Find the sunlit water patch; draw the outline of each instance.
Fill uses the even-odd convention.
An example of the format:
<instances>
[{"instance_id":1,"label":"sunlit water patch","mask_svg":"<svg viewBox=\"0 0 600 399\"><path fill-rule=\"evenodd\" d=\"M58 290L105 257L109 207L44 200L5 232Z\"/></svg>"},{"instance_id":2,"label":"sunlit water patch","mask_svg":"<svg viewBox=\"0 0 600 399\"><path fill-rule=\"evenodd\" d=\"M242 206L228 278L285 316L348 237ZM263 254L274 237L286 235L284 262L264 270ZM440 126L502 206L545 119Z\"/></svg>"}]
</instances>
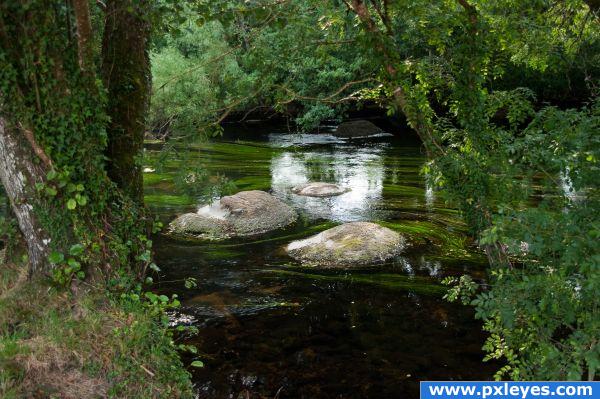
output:
<instances>
[{"instance_id":1,"label":"sunlit water patch","mask_svg":"<svg viewBox=\"0 0 600 399\"><path fill-rule=\"evenodd\" d=\"M347 148L328 154L313 151L299 152L284 152L274 157L271 162L272 190L274 194L287 202L291 203L304 214L313 219L326 219L338 222L347 222L379 217L371 212L382 197L385 174L382 148ZM327 198L307 197L293 194L291 188L297 185L309 182L323 182L334 183L349 190L344 194Z\"/></svg>"}]
</instances>

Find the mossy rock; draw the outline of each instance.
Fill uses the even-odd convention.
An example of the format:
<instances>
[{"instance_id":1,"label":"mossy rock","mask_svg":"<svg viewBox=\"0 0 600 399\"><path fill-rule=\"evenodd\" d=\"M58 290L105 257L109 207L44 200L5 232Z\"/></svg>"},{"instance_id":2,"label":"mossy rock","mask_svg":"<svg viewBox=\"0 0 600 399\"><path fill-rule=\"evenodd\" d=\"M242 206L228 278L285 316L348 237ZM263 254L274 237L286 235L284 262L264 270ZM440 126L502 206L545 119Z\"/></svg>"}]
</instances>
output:
<instances>
[{"instance_id":1,"label":"mossy rock","mask_svg":"<svg viewBox=\"0 0 600 399\"><path fill-rule=\"evenodd\" d=\"M188 213L180 216L170 223L169 228L170 232L180 235L185 235L208 239L218 240L235 237L251 237L261 235L288 226L297 220L297 214L291 207L264 191L254 190L250 191L244 191L231 196L227 196L212 204L202 208L196 213Z\"/></svg>"},{"instance_id":2,"label":"mossy rock","mask_svg":"<svg viewBox=\"0 0 600 399\"><path fill-rule=\"evenodd\" d=\"M288 254L293 258L308 266L339 268L349 268L382 263L392 258L401 252L406 247L406 240L402 235L392 230L374 223L364 222L351 222L332 228L306 239L292 242L286 248Z\"/></svg>"}]
</instances>

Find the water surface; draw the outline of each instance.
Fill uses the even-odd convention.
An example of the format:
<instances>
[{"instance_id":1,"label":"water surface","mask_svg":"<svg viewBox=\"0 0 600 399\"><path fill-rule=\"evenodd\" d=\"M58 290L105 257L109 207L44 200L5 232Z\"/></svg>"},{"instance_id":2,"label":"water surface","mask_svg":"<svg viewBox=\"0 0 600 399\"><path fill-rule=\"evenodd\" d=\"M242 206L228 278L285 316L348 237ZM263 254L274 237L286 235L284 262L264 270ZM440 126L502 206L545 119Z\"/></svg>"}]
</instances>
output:
<instances>
[{"instance_id":1,"label":"water surface","mask_svg":"<svg viewBox=\"0 0 600 399\"><path fill-rule=\"evenodd\" d=\"M183 307L172 315L174 324L197 325L200 334L182 339L198 346L205 368L191 370L200 398L417 398L420 380L469 380L490 379L498 366L482 363L484 337L471 309L443 301L442 277L467 273L483 279L485 259L472 248L459 215L433 187L428 187L419 171L426 161L417 142L386 137L349 142L326 135L307 135L266 132L260 135L178 145L164 156L156 145L147 147L146 201L165 223L184 212L194 211L222 193L214 185L228 192L256 189L268 191L295 208L302 217L294 226L251 241L235 240L217 243L178 241L160 235L155 241L157 262L162 269L159 286L161 292L180 295ZM303 268L283 253L282 247L294 239L304 238L338 224L352 221L375 221L407 235L411 245L403 254L382 266L349 271L326 271ZM308 198L292 194L291 186L311 181L334 182L352 190L334 198ZM183 280L191 276L197 280L197 287L186 290ZM160 156L162 167L153 164Z\"/></svg>"}]
</instances>

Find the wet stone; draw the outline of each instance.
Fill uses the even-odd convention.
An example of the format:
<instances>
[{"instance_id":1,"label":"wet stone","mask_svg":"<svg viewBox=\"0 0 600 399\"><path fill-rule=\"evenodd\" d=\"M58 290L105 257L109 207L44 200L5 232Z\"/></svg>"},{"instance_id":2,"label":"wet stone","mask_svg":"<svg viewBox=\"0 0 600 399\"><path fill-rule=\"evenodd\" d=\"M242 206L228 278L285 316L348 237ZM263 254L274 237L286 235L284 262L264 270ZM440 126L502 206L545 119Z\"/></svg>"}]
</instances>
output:
<instances>
[{"instance_id":1,"label":"wet stone","mask_svg":"<svg viewBox=\"0 0 600 399\"><path fill-rule=\"evenodd\" d=\"M297 218L297 214L291 207L264 191L253 190L241 192L231 196L227 196L212 204L201 208L195 213L188 213L180 216L170 223L169 227L170 233L194 236L201 238L218 240L235 237L250 237L259 235L282 228L294 222Z\"/></svg>"},{"instance_id":2,"label":"wet stone","mask_svg":"<svg viewBox=\"0 0 600 399\"><path fill-rule=\"evenodd\" d=\"M326 197L337 196L345 193L351 190L350 189L341 187L333 183L315 182L298 185L292 188L292 192L297 195L313 197Z\"/></svg>"},{"instance_id":3,"label":"wet stone","mask_svg":"<svg viewBox=\"0 0 600 399\"><path fill-rule=\"evenodd\" d=\"M384 131L371 122L366 120L357 120L355 121L350 121L344 122L339 125L334 133L334 135L338 137L351 138L366 137L375 135L383 133Z\"/></svg>"},{"instance_id":4,"label":"wet stone","mask_svg":"<svg viewBox=\"0 0 600 399\"><path fill-rule=\"evenodd\" d=\"M339 268L349 268L380 263L392 258L401 252L405 247L405 238L398 233L374 223L366 222L354 222L344 224L322 232L306 239L292 242L286 248L288 255L300 262L308 266Z\"/></svg>"}]
</instances>

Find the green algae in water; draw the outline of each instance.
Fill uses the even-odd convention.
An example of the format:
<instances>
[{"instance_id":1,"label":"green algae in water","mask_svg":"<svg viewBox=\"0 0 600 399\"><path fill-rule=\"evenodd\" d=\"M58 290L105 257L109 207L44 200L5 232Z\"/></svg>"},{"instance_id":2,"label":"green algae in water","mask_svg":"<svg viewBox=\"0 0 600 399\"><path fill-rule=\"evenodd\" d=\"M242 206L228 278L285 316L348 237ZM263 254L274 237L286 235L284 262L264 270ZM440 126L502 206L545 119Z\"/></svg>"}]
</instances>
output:
<instances>
[{"instance_id":1,"label":"green algae in water","mask_svg":"<svg viewBox=\"0 0 600 399\"><path fill-rule=\"evenodd\" d=\"M425 187L417 187L406 185L401 185L397 184L393 185L389 185L384 186L383 190L383 194L386 196L414 197L423 196L425 192Z\"/></svg>"},{"instance_id":2,"label":"green algae in water","mask_svg":"<svg viewBox=\"0 0 600 399\"><path fill-rule=\"evenodd\" d=\"M226 248L243 247L241 246L258 245L271 244L280 242L285 243L304 238L311 235L317 234L323 231L336 226L337 224L333 222L327 222L303 228L299 231L290 234L278 235L277 232L269 234L266 238L245 241L240 243L218 244L219 247Z\"/></svg>"},{"instance_id":3,"label":"green algae in water","mask_svg":"<svg viewBox=\"0 0 600 399\"><path fill-rule=\"evenodd\" d=\"M231 181L236 187L239 191L244 191L255 190L268 191L271 187L271 181L270 177L256 176L247 176L239 178L233 179Z\"/></svg>"},{"instance_id":4,"label":"green algae in water","mask_svg":"<svg viewBox=\"0 0 600 399\"><path fill-rule=\"evenodd\" d=\"M170 174L166 173L144 173L143 178L144 186L146 187L153 186L160 183L165 182L172 182L174 177Z\"/></svg>"},{"instance_id":5,"label":"green algae in water","mask_svg":"<svg viewBox=\"0 0 600 399\"><path fill-rule=\"evenodd\" d=\"M279 269L272 269L264 271L276 275L310 279L318 281L335 282L343 282L353 284L361 284L374 285L388 289L395 290L407 291L430 296L442 296L447 292L447 288L436 283L431 279L423 277L413 276L409 276L387 273L376 273L372 274L360 273L328 274L309 273L298 271ZM309 268L303 268L300 270L305 270Z\"/></svg>"},{"instance_id":6,"label":"green algae in water","mask_svg":"<svg viewBox=\"0 0 600 399\"><path fill-rule=\"evenodd\" d=\"M419 244L425 244L429 241L442 246L443 250L467 250L467 238L459 232L455 232L449 231L447 226L441 226L429 221L415 220L417 221L407 221L397 222L379 221L378 223L393 230L406 235L413 242Z\"/></svg>"},{"instance_id":7,"label":"green algae in water","mask_svg":"<svg viewBox=\"0 0 600 399\"><path fill-rule=\"evenodd\" d=\"M176 207L180 206L193 205L196 203L196 199L183 195L170 195L166 194L162 195L156 194L145 194L144 199L145 203L150 206L171 206Z\"/></svg>"},{"instance_id":8,"label":"green algae in water","mask_svg":"<svg viewBox=\"0 0 600 399\"><path fill-rule=\"evenodd\" d=\"M228 246L214 245L210 245L205 248L202 254L207 260L212 260L216 261L229 260L241 258L245 255L245 251L241 248L236 248Z\"/></svg>"}]
</instances>

